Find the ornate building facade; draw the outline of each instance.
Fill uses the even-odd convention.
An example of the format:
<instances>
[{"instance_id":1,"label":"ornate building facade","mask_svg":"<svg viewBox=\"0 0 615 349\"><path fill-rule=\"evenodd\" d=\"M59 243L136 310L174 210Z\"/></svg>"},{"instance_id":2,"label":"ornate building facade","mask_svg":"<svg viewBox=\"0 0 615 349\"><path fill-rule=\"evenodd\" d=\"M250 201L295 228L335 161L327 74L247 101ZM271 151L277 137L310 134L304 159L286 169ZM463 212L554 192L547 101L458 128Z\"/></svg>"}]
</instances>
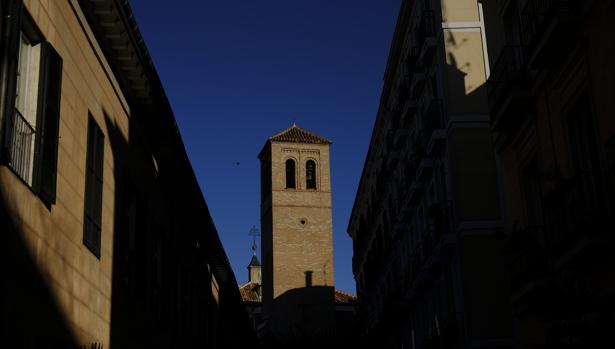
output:
<instances>
[{"instance_id":1,"label":"ornate building facade","mask_svg":"<svg viewBox=\"0 0 615 349\"><path fill-rule=\"evenodd\" d=\"M489 70L482 4L475 0L407 0L402 3L385 73L384 86L369 148L348 228L354 247L353 267L359 299L358 330L363 341L379 347L430 348L484 347L507 348L511 346L512 327L504 261L499 254L502 243L499 234L501 215L499 207L497 170L491 138L486 83Z\"/></svg>"}]
</instances>

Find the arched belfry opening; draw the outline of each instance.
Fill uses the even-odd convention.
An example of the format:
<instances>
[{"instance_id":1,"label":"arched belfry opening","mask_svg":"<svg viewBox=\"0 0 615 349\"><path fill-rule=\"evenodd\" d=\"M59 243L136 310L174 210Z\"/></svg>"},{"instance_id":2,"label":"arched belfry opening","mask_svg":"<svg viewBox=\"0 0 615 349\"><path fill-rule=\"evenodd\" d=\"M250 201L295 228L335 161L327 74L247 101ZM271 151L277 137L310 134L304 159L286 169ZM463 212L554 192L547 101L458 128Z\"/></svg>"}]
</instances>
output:
<instances>
[{"instance_id":1,"label":"arched belfry opening","mask_svg":"<svg viewBox=\"0 0 615 349\"><path fill-rule=\"evenodd\" d=\"M318 188L316 184L317 180L316 171L316 165L315 161L309 159L306 163L306 188L314 190Z\"/></svg>"},{"instance_id":2,"label":"arched belfry opening","mask_svg":"<svg viewBox=\"0 0 615 349\"><path fill-rule=\"evenodd\" d=\"M292 159L288 159L285 164L286 180L286 189L296 189L296 164L294 160Z\"/></svg>"}]
</instances>

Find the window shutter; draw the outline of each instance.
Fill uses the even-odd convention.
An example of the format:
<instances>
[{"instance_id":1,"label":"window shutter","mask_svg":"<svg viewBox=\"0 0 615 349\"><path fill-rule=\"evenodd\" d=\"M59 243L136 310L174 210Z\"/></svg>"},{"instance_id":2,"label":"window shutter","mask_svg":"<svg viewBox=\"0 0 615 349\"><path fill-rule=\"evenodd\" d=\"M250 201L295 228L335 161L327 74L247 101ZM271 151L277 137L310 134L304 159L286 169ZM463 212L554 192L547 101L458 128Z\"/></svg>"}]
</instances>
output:
<instances>
[{"instance_id":1,"label":"window shutter","mask_svg":"<svg viewBox=\"0 0 615 349\"><path fill-rule=\"evenodd\" d=\"M49 42L42 42L41 47L41 57L38 102L37 129L35 151L35 167L33 181L33 186L38 192L42 200L49 205L55 204L56 194L57 163L59 130L60 107L62 76L62 59Z\"/></svg>"},{"instance_id":2,"label":"window shutter","mask_svg":"<svg viewBox=\"0 0 615 349\"><path fill-rule=\"evenodd\" d=\"M100 259L100 249L102 218L102 204L104 149L104 137L100 129L90 114L88 124L88 133L86 163L86 183L84 205L84 228L83 243Z\"/></svg>"},{"instance_id":3,"label":"window shutter","mask_svg":"<svg viewBox=\"0 0 615 349\"><path fill-rule=\"evenodd\" d=\"M0 54L1 58L0 65L0 118L2 134L0 134L0 160L4 163L10 163L10 145L12 141L15 103L17 74L21 20L22 4L22 0L12 0L7 2L2 1L3 11L2 27L0 29L2 34L1 39Z\"/></svg>"},{"instance_id":4,"label":"window shutter","mask_svg":"<svg viewBox=\"0 0 615 349\"><path fill-rule=\"evenodd\" d=\"M92 203L94 202L93 195L93 165L94 161L93 157L94 141L94 131L91 116L88 122L87 145L85 177L86 177L85 184L84 207L84 225L83 244L87 247L94 253L93 247L94 247L93 211Z\"/></svg>"}]
</instances>

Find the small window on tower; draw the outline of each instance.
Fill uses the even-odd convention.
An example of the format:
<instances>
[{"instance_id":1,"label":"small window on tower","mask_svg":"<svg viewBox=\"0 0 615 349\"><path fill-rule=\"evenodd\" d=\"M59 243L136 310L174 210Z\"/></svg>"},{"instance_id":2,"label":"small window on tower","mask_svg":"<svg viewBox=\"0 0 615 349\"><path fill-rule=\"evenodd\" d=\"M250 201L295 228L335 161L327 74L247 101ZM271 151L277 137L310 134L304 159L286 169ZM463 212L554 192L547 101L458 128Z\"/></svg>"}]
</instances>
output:
<instances>
[{"instance_id":1,"label":"small window on tower","mask_svg":"<svg viewBox=\"0 0 615 349\"><path fill-rule=\"evenodd\" d=\"M312 160L308 160L306 164L306 188L309 189L316 189L316 163Z\"/></svg>"},{"instance_id":2,"label":"small window on tower","mask_svg":"<svg viewBox=\"0 0 615 349\"><path fill-rule=\"evenodd\" d=\"M313 271L305 271L305 279L306 287L312 287L313 282L312 281Z\"/></svg>"},{"instance_id":3,"label":"small window on tower","mask_svg":"<svg viewBox=\"0 0 615 349\"><path fill-rule=\"evenodd\" d=\"M288 159L286 162L286 188L289 189L295 189L296 187L296 180L295 161L292 159Z\"/></svg>"}]
</instances>

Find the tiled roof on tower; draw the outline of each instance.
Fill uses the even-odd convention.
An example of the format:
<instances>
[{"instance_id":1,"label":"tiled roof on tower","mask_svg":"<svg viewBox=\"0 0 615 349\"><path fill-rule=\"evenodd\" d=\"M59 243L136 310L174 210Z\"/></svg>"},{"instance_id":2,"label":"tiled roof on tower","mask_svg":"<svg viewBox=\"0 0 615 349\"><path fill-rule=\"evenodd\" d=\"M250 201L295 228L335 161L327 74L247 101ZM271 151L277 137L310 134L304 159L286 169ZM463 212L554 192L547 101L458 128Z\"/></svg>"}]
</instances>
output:
<instances>
[{"instance_id":1,"label":"tiled roof on tower","mask_svg":"<svg viewBox=\"0 0 615 349\"><path fill-rule=\"evenodd\" d=\"M316 144L331 144L332 142L325 138L312 133L303 129L299 127L294 123L291 127L269 138L270 141L275 142L305 143Z\"/></svg>"}]
</instances>

